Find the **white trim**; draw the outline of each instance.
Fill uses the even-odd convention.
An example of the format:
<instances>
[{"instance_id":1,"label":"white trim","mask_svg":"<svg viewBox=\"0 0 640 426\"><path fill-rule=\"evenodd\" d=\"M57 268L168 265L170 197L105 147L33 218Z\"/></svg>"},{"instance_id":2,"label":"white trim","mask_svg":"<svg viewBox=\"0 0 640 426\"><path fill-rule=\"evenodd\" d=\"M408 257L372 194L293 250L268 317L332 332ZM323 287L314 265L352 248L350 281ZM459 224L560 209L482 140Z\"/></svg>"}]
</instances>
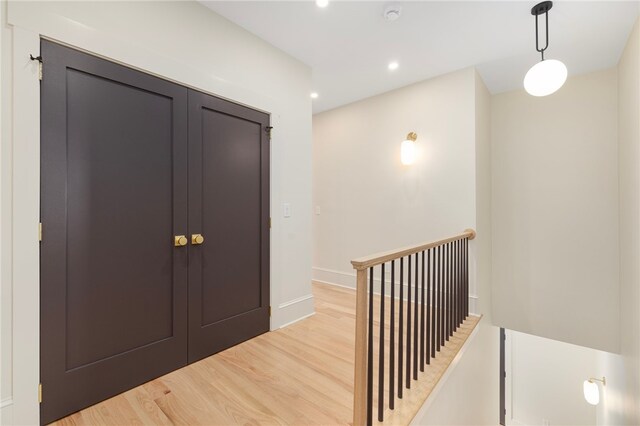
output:
<instances>
[{"instance_id":1,"label":"white trim","mask_svg":"<svg viewBox=\"0 0 640 426\"><path fill-rule=\"evenodd\" d=\"M453 360L438 381L436 385L409 424L411 425L415 425L414 420L423 418L444 386L447 380L459 363L461 359L478 333L481 326L480 321L474 329L456 355Z\"/></svg>"},{"instance_id":2,"label":"white trim","mask_svg":"<svg viewBox=\"0 0 640 426\"><path fill-rule=\"evenodd\" d=\"M39 251L38 230L40 203L40 88L37 62L29 60L29 54L39 55L40 47L40 37L38 33L13 26L13 131L12 144L13 148L12 209L12 232L14 236L21 236L12 240L13 268L12 284L13 294L13 338L12 342L13 360L13 417L19 424L38 424L40 420L38 399L39 369L39 336L40 309L39 278Z\"/></svg>"},{"instance_id":3,"label":"white trim","mask_svg":"<svg viewBox=\"0 0 640 426\"><path fill-rule=\"evenodd\" d=\"M5 425L10 425L14 424L13 417L13 405L14 403L12 398L8 397L0 402L0 424Z\"/></svg>"},{"instance_id":4,"label":"white trim","mask_svg":"<svg viewBox=\"0 0 640 426\"><path fill-rule=\"evenodd\" d=\"M355 288L351 286L348 286L331 282L324 281L316 279L313 279L313 282L332 286L346 289L350 290L355 291Z\"/></svg>"},{"instance_id":5,"label":"white trim","mask_svg":"<svg viewBox=\"0 0 640 426\"><path fill-rule=\"evenodd\" d=\"M311 317L315 315L317 313L313 312L312 313L296 319L290 322L284 324L280 326L280 328L284 328L294 324L303 320Z\"/></svg>"},{"instance_id":6,"label":"white trim","mask_svg":"<svg viewBox=\"0 0 640 426\"><path fill-rule=\"evenodd\" d=\"M506 411L505 418L505 424L508 426L522 426L526 424L514 418L513 401L513 359L514 351L512 342L515 337L515 333L511 330L505 328L505 371L507 372L505 382L505 407Z\"/></svg>"},{"instance_id":7,"label":"white trim","mask_svg":"<svg viewBox=\"0 0 640 426\"><path fill-rule=\"evenodd\" d=\"M309 294L295 299L293 299L287 302L282 303L277 307L280 309L286 308L297 303L300 303L313 298L313 294Z\"/></svg>"},{"instance_id":8,"label":"white trim","mask_svg":"<svg viewBox=\"0 0 640 426\"><path fill-rule=\"evenodd\" d=\"M314 298L312 294L308 294L282 303L274 310L272 306L272 314L271 329L274 330L285 327L315 314L314 303Z\"/></svg>"},{"instance_id":9,"label":"white trim","mask_svg":"<svg viewBox=\"0 0 640 426\"><path fill-rule=\"evenodd\" d=\"M355 289L356 275L355 273L347 273L330 269L323 268L317 267L312 267L312 279L315 281L324 282L330 284L337 285L348 288Z\"/></svg>"}]
</instances>

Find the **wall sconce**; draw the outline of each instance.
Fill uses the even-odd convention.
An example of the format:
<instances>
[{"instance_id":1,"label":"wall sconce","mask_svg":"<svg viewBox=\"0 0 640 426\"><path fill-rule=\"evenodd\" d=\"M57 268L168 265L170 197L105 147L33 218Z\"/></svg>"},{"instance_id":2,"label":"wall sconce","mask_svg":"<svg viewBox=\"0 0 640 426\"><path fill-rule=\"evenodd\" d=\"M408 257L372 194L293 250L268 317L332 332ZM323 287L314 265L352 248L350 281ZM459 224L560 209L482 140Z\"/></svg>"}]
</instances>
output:
<instances>
[{"instance_id":1,"label":"wall sconce","mask_svg":"<svg viewBox=\"0 0 640 426\"><path fill-rule=\"evenodd\" d=\"M602 376L602 379L594 378L590 378L583 383L583 389L584 397L587 402L592 405L598 405L600 399L599 388L596 381L602 382L603 387L606 385L606 378Z\"/></svg>"},{"instance_id":2,"label":"wall sconce","mask_svg":"<svg viewBox=\"0 0 640 426\"><path fill-rule=\"evenodd\" d=\"M416 149L415 142L417 138L417 134L414 132L410 132L402 143L401 146L401 161L403 165L412 165L415 161L416 153Z\"/></svg>"}]
</instances>

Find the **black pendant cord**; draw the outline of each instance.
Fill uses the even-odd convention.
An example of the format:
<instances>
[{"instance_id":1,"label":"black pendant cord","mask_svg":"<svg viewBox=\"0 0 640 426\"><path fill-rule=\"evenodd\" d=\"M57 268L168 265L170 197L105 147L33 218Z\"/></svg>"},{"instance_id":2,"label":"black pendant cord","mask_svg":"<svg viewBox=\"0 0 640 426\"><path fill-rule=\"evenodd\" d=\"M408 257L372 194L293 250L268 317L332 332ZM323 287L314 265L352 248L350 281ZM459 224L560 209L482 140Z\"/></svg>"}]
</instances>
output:
<instances>
[{"instance_id":1,"label":"black pendant cord","mask_svg":"<svg viewBox=\"0 0 640 426\"><path fill-rule=\"evenodd\" d=\"M544 51L548 48L549 44L549 32L548 11L553 7L553 2L549 1L545 1L538 4L532 8L531 12L535 17L535 24L536 46L536 50L541 53L542 62L544 60ZM544 13L545 15L545 46L542 48L540 48L539 39L539 31L538 16Z\"/></svg>"}]
</instances>

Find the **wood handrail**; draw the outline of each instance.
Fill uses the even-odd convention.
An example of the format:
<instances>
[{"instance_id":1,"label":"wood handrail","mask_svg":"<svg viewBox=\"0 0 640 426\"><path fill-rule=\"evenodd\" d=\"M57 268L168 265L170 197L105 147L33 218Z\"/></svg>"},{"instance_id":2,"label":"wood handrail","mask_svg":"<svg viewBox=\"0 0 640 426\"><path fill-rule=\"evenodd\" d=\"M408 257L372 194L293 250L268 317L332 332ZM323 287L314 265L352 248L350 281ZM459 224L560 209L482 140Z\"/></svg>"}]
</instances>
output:
<instances>
[{"instance_id":1,"label":"wood handrail","mask_svg":"<svg viewBox=\"0 0 640 426\"><path fill-rule=\"evenodd\" d=\"M472 229L468 229L460 234L447 238L423 244L383 252L359 258L351 261L353 268L359 271L396 259L406 256L421 252L428 249L465 238L472 240L476 237L476 231Z\"/></svg>"}]
</instances>

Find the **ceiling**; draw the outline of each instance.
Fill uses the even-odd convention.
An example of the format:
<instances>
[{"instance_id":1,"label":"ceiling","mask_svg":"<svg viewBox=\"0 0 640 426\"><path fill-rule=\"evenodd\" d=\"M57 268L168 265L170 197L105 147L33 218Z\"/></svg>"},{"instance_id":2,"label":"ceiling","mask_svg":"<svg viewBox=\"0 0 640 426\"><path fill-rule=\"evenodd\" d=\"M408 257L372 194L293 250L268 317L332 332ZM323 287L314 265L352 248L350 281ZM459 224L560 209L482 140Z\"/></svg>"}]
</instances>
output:
<instances>
[{"instance_id":1,"label":"ceiling","mask_svg":"<svg viewBox=\"0 0 640 426\"><path fill-rule=\"evenodd\" d=\"M314 1L202 1L206 6L310 66L313 71L313 90L320 95L313 102L313 113L319 112L442 74L475 65L493 94L522 87L522 80L528 68L540 59L535 49L534 17L529 12L536 1L477 1L469 2L447 1L406 1L402 2L350 1L333 0L326 9L317 7ZM572 76L613 66L617 63L640 9L640 1L613 2L609 1L556 1L549 14L550 44L545 57L563 60ZM391 22L384 20L383 11L388 4L401 5L401 18ZM388 71L387 64L396 60L400 66L394 71Z\"/></svg>"}]
</instances>

